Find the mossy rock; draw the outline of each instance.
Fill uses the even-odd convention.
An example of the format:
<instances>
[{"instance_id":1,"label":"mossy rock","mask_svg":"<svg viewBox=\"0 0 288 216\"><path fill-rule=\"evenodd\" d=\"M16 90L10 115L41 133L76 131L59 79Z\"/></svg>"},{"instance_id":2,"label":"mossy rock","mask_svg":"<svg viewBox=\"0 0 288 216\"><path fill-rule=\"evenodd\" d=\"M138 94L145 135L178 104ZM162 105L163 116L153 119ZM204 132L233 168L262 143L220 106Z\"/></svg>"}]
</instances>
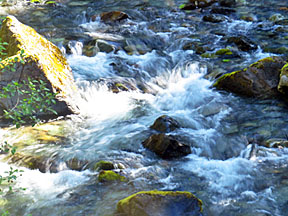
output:
<instances>
[{"instance_id":1,"label":"mossy rock","mask_svg":"<svg viewBox=\"0 0 288 216\"><path fill-rule=\"evenodd\" d=\"M280 80L278 86L278 91L287 96L288 94L288 63L284 65L281 69L280 76Z\"/></svg>"},{"instance_id":2,"label":"mossy rock","mask_svg":"<svg viewBox=\"0 0 288 216\"><path fill-rule=\"evenodd\" d=\"M237 94L250 97L254 97L269 98L274 97L279 94L277 88L279 81L279 77L281 69L285 63L285 57L273 56L275 57L268 57L260 60L246 68L241 70L228 73L222 76L214 83L214 87L219 89L223 89Z\"/></svg>"},{"instance_id":3,"label":"mossy rock","mask_svg":"<svg viewBox=\"0 0 288 216\"><path fill-rule=\"evenodd\" d=\"M67 167L71 169L72 170L81 171L85 169L85 167L86 169L89 162L85 160L80 160L77 158L72 158L66 161L66 163Z\"/></svg>"},{"instance_id":4,"label":"mossy rock","mask_svg":"<svg viewBox=\"0 0 288 216\"><path fill-rule=\"evenodd\" d=\"M216 55L221 55L219 56L224 55L232 55L233 54L231 50L227 48L222 48L224 49L220 49L215 52Z\"/></svg>"},{"instance_id":5,"label":"mossy rock","mask_svg":"<svg viewBox=\"0 0 288 216\"><path fill-rule=\"evenodd\" d=\"M94 165L93 170L97 171L104 170L111 170L115 169L115 167L113 163L108 161L104 161L102 160L98 162Z\"/></svg>"},{"instance_id":6,"label":"mossy rock","mask_svg":"<svg viewBox=\"0 0 288 216\"><path fill-rule=\"evenodd\" d=\"M78 108L73 99L72 98L77 97L78 93L77 87L74 81L72 71L66 59L62 54L59 48L43 37L32 28L19 22L14 16L9 16L3 21L0 33L0 38L2 38L2 42L5 42L9 44L5 47L7 54L0 64L1 66L0 70L1 72L0 83L5 86L13 80L16 80L20 83L29 77L32 79L41 80L45 82L47 87L51 92L58 93L56 97L56 104L51 106L59 115L65 115L74 113L78 113ZM10 99L1 99L1 104L4 104L6 111L12 108L17 104L18 98L17 97ZM6 68L7 64L13 64L15 67L15 72L11 73L11 71ZM37 113L46 117L51 113ZM20 59L23 59L24 63L20 62Z\"/></svg>"},{"instance_id":7,"label":"mossy rock","mask_svg":"<svg viewBox=\"0 0 288 216\"><path fill-rule=\"evenodd\" d=\"M172 191L156 191L143 191L139 192L119 201L117 205L117 211L116 215L135 216L153 216L157 215L174 216L180 216L187 215L200 216L202 211L202 201L195 197L192 193L188 192Z\"/></svg>"},{"instance_id":8,"label":"mossy rock","mask_svg":"<svg viewBox=\"0 0 288 216\"><path fill-rule=\"evenodd\" d=\"M125 177L120 175L113 171L109 170L102 170L99 174L98 178L99 182L114 182L116 181L121 182L125 182L126 180L126 178Z\"/></svg>"},{"instance_id":9,"label":"mossy rock","mask_svg":"<svg viewBox=\"0 0 288 216\"><path fill-rule=\"evenodd\" d=\"M47 168L46 165L47 159L45 159L45 157L37 155L27 155L23 153L17 152L13 155L10 155L5 158L9 161L8 162L16 165L25 167L33 170L37 169L43 173L47 171L46 168Z\"/></svg>"}]
</instances>

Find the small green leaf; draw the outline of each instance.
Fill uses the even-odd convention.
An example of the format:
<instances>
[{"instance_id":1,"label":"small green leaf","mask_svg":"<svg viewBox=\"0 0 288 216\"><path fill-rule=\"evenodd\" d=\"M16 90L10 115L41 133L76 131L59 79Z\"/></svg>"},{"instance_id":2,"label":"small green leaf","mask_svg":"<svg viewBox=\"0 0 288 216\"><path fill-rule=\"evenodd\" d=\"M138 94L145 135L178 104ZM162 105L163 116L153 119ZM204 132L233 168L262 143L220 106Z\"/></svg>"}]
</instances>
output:
<instances>
[{"instance_id":1,"label":"small green leaf","mask_svg":"<svg viewBox=\"0 0 288 216\"><path fill-rule=\"evenodd\" d=\"M186 5L187 4L181 4L180 6L179 4L179 9L183 9Z\"/></svg>"}]
</instances>

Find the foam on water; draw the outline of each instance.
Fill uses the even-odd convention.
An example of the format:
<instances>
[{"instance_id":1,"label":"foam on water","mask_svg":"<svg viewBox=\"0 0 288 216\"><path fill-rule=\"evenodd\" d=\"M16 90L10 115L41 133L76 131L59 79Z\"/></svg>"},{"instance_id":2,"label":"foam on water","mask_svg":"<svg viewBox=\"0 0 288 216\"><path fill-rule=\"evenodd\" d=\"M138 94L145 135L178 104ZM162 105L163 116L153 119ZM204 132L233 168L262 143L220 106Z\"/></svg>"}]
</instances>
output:
<instances>
[{"instance_id":1,"label":"foam on water","mask_svg":"<svg viewBox=\"0 0 288 216\"><path fill-rule=\"evenodd\" d=\"M253 162L246 159L240 158L233 158L224 161L220 160L211 160L201 157L195 155L191 155L187 157L190 158L190 161L183 164L181 167L186 170L195 174L200 177L203 177L207 183L210 190L216 194L220 192L221 196L227 197L239 194L253 188L254 183L253 179L251 175L255 172L255 168Z\"/></svg>"}]
</instances>

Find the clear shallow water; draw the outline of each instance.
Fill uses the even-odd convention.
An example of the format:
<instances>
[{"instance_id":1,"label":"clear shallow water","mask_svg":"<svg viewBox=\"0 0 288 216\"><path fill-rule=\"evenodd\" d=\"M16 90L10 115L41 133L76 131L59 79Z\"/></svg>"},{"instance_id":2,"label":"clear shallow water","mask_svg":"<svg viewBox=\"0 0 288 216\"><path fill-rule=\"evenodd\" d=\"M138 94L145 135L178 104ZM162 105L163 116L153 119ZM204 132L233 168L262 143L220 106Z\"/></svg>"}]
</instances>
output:
<instances>
[{"instance_id":1,"label":"clear shallow water","mask_svg":"<svg viewBox=\"0 0 288 216\"><path fill-rule=\"evenodd\" d=\"M204 78L207 73L219 67L227 71L241 67L271 54L262 52L260 48L255 53L243 54L243 58L230 64L221 64L208 59L202 59L191 50L184 51L182 47L188 41L199 41L210 44L212 48L221 48L221 36L212 34L210 30L212 25L205 23L199 24L187 17L190 15L166 7L174 2L164 1L163 8L155 7L156 1L141 10L135 7L137 2L105 2L89 3L76 6L72 0L67 6L53 12L59 15L58 24L54 23L54 31L49 25L53 21L47 21L43 34L53 39L53 35L63 36L63 31L69 29L68 33L82 35L87 31L91 33L100 32L113 34L114 38L125 37L130 44L145 46L152 50L142 55L136 53L129 55L123 51L108 54L101 52L93 57L82 56L81 46L75 47L74 54L67 56L82 96L78 102L81 112L80 116L73 116L68 121L71 126L67 136L68 140L56 146L40 145L32 149L26 149L27 152L42 152L60 162L58 173L42 173L38 171L25 169L17 184L28 190L4 197L10 201L4 206L14 215L100 215L112 215L119 200L135 192L154 189L165 190L181 190L190 191L204 201L204 215L288 215L287 204L288 183L287 178L287 149L270 149L256 145L252 146L248 141L252 137L275 138L285 138L288 130L287 123L288 112L285 104L276 100L260 101L242 98L223 92L218 92L211 88L212 82ZM182 127L171 133L181 141L191 145L192 154L180 159L168 161L160 159L152 153L144 149L140 143L153 133L149 128L157 117L165 114L177 119ZM97 182L97 172L87 171L72 171L63 166L61 169L61 163L72 158L87 161L92 164L100 160L108 160L126 167L120 172L128 178L128 183L101 184ZM119 25L112 26L87 19L87 15L95 12L122 8L126 3L132 19ZM105 80L128 80L135 85L142 83L149 87L152 93L143 93L139 90L116 93L110 92ZM232 21L220 25L220 29L229 33L254 34L253 30L255 23L240 21L233 17ZM44 28L32 16L27 20L38 29ZM191 14L194 18L201 15L197 11ZM181 23L190 23L192 27L183 27ZM250 3L246 1L241 7L248 8ZM259 15L259 19L269 15L263 12ZM63 15L67 10L72 10L68 17ZM204 35L198 38L192 38L200 32ZM1 163L1 170L9 167L5 164ZM74 17L77 13L77 18L68 22L68 18ZM151 26L156 27L157 31L151 30Z\"/></svg>"}]
</instances>

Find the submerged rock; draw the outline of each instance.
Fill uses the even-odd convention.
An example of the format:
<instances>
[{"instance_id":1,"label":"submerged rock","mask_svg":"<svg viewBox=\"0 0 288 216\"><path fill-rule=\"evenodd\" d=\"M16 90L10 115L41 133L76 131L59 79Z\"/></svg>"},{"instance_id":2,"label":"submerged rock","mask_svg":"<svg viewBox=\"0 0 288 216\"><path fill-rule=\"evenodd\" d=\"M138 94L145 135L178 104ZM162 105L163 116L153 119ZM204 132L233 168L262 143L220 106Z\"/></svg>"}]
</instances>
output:
<instances>
[{"instance_id":1,"label":"submerged rock","mask_svg":"<svg viewBox=\"0 0 288 216\"><path fill-rule=\"evenodd\" d=\"M236 6L237 1L235 0L218 0L219 5L222 6L227 7L231 7Z\"/></svg>"},{"instance_id":2,"label":"submerged rock","mask_svg":"<svg viewBox=\"0 0 288 216\"><path fill-rule=\"evenodd\" d=\"M13 155L6 158L8 158L8 162L14 164L28 168L33 170L38 169L40 172L45 173L47 170L47 158L43 157L44 156L29 155L17 152Z\"/></svg>"},{"instance_id":3,"label":"submerged rock","mask_svg":"<svg viewBox=\"0 0 288 216\"><path fill-rule=\"evenodd\" d=\"M144 147L152 151L158 155L160 157L164 159L170 159L185 156L191 153L191 150L189 145L183 144L176 140L174 136L170 135L160 134L154 134L147 139L142 143Z\"/></svg>"},{"instance_id":4,"label":"submerged rock","mask_svg":"<svg viewBox=\"0 0 288 216\"><path fill-rule=\"evenodd\" d=\"M111 170L115 169L115 167L113 163L108 161L102 161L102 160L98 162L94 165L93 170L98 170L96 171L105 170Z\"/></svg>"},{"instance_id":5,"label":"submerged rock","mask_svg":"<svg viewBox=\"0 0 288 216\"><path fill-rule=\"evenodd\" d=\"M285 63L285 59L283 57L276 56L272 57L268 57L260 60L246 68L245 69L226 74L222 76L218 79L214 85L216 88L230 91L240 95L252 97L260 97L267 98L272 97L278 94L277 88L279 81L279 77L281 69Z\"/></svg>"},{"instance_id":6,"label":"submerged rock","mask_svg":"<svg viewBox=\"0 0 288 216\"><path fill-rule=\"evenodd\" d=\"M161 116L155 120L155 122L150 127L150 128L160 132L167 133L173 131L178 128L180 127L179 123L174 119L173 118L166 115L163 115Z\"/></svg>"},{"instance_id":7,"label":"submerged rock","mask_svg":"<svg viewBox=\"0 0 288 216\"><path fill-rule=\"evenodd\" d=\"M130 17L125 13L120 11L112 11L110 12L104 12L99 16L101 17L101 21L106 22L114 22L118 21L118 22L126 19Z\"/></svg>"},{"instance_id":8,"label":"submerged rock","mask_svg":"<svg viewBox=\"0 0 288 216\"><path fill-rule=\"evenodd\" d=\"M6 47L7 55L5 59L1 62L1 67L0 69L2 73L0 79L1 86L5 86L13 81L22 82L27 80L29 76L32 79L41 80L45 82L47 87L51 92L58 93L56 97L56 104L51 106L59 115L65 115L74 113L78 113L78 108L73 98L77 97L78 94L76 84L75 84L71 69L68 64L60 49L39 34L32 28L21 23L14 16L8 16L3 23L0 32L0 38L2 38L2 42L9 43ZM2 99L0 102L1 106L0 109L4 109L8 110L14 107L17 103L19 97L14 97L10 99ZM11 64L15 65L15 72L11 72L6 66ZM24 64L20 63L20 58L23 58ZM49 113L40 113L38 115L46 115Z\"/></svg>"},{"instance_id":9,"label":"submerged rock","mask_svg":"<svg viewBox=\"0 0 288 216\"><path fill-rule=\"evenodd\" d=\"M223 22L227 20L226 19L224 16L214 14L211 14L207 15L203 17L203 21L215 23Z\"/></svg>"},{"instance_id":10,"label":"submerged rock","mask_svg":"<svg viewBox=\"0 0 288 216\"><path fill-rule=\"evenodd\" d=\"M189 3L186 4L182 7L180 8L183 10L193 10L199 8L203 8L208 7L215 3L216 2L218 1L216 0L189 0Z\"/></svg>"},{"instance_id":11,"label":"submerged rock","mask_svg":"<svg viewBox=\"0 0 288 216\"><path fill-rule=\"evenodd\" d=\"M273 138L275 139L269 139L264 142L264 146L266 147L273 148L288 148L288 140L286 139L279 139Z\"/></svg>"},{"instance_id":12,"label":"submerged rock","mask_svg":"<svg viewBox=\"0 0 288 216\"><path fill-rule=\"evenodd\" d=\"M229 42L227 43L233 43L237 46L239 50L246 52L250 51L257 50L257 44L256 44L250 39L244 36L232 36L234 37L229 37L227 41Z\"/></svg>"},{"instance_id":13,"label":"submerged rock","mask_svg":"<svg viewBox=\"0 0 288 216\"><path fill-rule=\"evenodd\" d=\"M134 216L189 216L200 216L202 211L202 201L195 197L192 193L188 192L172 191L158 191L145 191L139 192L119 201L117 205L117 215Z\"/></svg>"}]
</instances>

